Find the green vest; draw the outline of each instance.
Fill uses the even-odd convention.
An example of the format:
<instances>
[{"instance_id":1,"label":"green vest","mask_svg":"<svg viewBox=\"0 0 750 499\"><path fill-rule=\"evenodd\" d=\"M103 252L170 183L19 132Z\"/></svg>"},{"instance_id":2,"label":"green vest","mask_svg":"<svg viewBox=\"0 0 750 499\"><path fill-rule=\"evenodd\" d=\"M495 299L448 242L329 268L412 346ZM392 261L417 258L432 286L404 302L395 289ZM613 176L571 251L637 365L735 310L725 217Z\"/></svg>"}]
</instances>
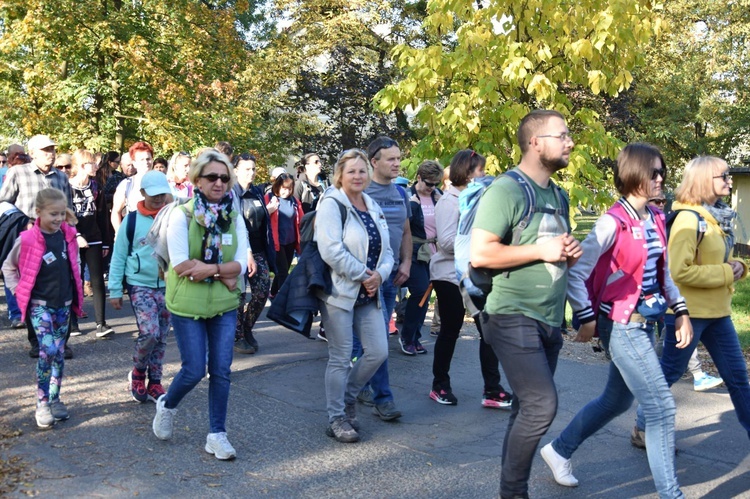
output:
<instances>
[{"instance_id":1,"label":"green vest","mask_svg":"<svg viewBox=\"0 0 750 499\"><path fill-rule=\"evenodd\" d=\"M204 282L191 281L185 277L180 277L174 270L170 261L166 282L166 302L168 310L172 313L180 316L201 319L210 318L238 308L240 292L239 286L232 292L221 281ZM185 212L188 219L189 259L202 260L201 249L205 228L197 223L192 215L194 199L178 207ZM231 225L226 233L232 235L231 244L221 246L222 252L222 263L233 261L238 246L234 216Z\"/></svg>"}]
</instances>

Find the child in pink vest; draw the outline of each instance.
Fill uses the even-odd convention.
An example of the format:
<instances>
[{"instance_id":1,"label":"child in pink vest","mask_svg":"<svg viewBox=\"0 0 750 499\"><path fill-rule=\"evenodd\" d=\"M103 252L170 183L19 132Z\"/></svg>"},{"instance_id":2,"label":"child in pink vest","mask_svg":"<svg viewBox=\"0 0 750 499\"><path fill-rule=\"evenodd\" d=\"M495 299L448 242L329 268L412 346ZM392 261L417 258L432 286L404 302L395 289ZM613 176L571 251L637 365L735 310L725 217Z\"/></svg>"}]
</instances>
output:
<instances>
[{"instance_id":1,"label":"child in pink vest","mask_svg":"<svg viewBox=\"0 0 750 499\"><path fill-rule=\"evenodd\" d=\"M76 242L76 230L65 222L66 217L67 197L62 191L52 188L40 190L35 201L37 220L32 228L20 234L2 268L8 286L15 295L24 320L29 315L39 343L39 358L37 364L37 406L35 415L38 428L50 428L58 421L67 420L69 416L67 409L60 399L60 391L63 375L65 342L71 310L78 316L82 315L83 296L78 257L79 249Z\"/></svg>"}]
</instances>

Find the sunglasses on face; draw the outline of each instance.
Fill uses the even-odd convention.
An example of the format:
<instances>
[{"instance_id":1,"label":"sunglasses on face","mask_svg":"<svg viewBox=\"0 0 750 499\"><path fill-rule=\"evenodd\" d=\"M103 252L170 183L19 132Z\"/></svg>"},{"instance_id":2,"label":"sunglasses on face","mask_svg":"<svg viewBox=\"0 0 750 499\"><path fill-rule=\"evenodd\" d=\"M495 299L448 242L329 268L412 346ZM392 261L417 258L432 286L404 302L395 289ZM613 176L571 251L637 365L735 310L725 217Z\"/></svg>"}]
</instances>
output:
<instances>
[{"instance_id":1,"label":"sunglasses on face","mask_svg":"<svg viewBox=\"0 0 750 499\"><path fill-rule=\"evenodd\" d=\"M64 169L71 169L71 165L57 165L56 168L61 170Z\"/></svg>"},{"instance_id":2,"label":"sunglasses on face","mask_svg":"<svg viewBox=\"0 0 750 499\"><path fill-rule=\"evenodd\" d=\"M724 182L730 182L728 181L732 180L732 176L727 170L720 175L712 177L715 179L721 178Z\"/></svg>"},{"instance_id":3,"label":"sunglasses on face","mask_svg":"<svg viewBox=\"0 0 750 499\"><path fill-rule=\"evenodd\" d=\"M428 182L424 180L421 181L427 186L427 187L432 188L436 187L439 183L434 183Z\"/></svg>"},{"instance_id":4,"label":"sunglasses on face","mask_svg":"<svg viewBox=\"0 0 750 499\"><path fill-rule=\"evenodd\" d=\"M217 180L221 180L223 184L227 184L230 180L230 176L226 174L222 174L210 173L211 174L200 175L200 178L203 178L213 183L217 181Z\"/></svg>"},{"instance_id":5,"label":"sunglasses on face","mask_svg":"<svg viewBox=\"0 0 750 499\"><path fill-rule=\"evenodd\" d=\"M664 180L666 174L664 168L659 168L661 169L656 169L652 170L651 179L652 180L656 180L660 175Z\"/></svg>"},{"instance_id":6,"label":"sunglasses on face","mask_svg":"<svg viewBox=\"0 0 750 499\"><path fill-rule=\"evenodd\" d=\"M664 199L653 199L649 201L649 202L656 205L662 206L666 204L666 200Z\"/></svg>"}]
</instances>

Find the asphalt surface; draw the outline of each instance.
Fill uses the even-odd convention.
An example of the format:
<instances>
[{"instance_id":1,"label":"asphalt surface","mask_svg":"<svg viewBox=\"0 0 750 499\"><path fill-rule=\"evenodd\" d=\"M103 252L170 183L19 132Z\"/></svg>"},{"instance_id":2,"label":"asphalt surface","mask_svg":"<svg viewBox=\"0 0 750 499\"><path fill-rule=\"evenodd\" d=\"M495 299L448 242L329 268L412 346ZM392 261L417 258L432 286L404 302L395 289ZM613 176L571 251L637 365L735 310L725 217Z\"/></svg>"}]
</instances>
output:
<instances>
[{"instance_id":1,"label":"asphalt surface","mask_svg":"<svg viewBox=\"0 0 750 499\"><path fill-rule=\"evenodd\" d=\"M72 417L47 431L37 430L34 419L34 361L29 358L25 330L9 330L4 304L0 306L0 415L5 425L22 433L4 442L3 457L21 456L31 476L10 496L85 497L348 497L489 498L498 496L502 442L509 413L481 407L482 386L478 363L478 337L472 324L466 324L451 366L452 385L458 406L442 406L429 399L433 340L425 328L424 343L430 353L414 357L403 356L394 337L390 339L390 378L397 405L404 415L396 422L384 423L360 405L361 442L343 445L325 435L326 417L323 379L327 358L326 342L307 339L262 318L255 329L261 350L254 355L235 355L227 425L229 438L238 452L236 461L220 462L203 450L207 430L207 379L180 403L172 441L158 441L150 430L155 404L134 402L127 390L127 374L130 370L135 326L129 303L119 313L107 306L108 322L118 333L110 340L97 340L94 335L93 308L88 298L85 308L92 319L81 320L81 328L91 333L71 340L76 358L66 361L62 395ZM702 393L693 392L692 383L680 381L673 387L678 409L676 429L678 478L687 497L750 497L750 442L738 422L725 387ZM534 498L604 497L609 498L656 497L645 451L630 446L635 406L584 443L573 457L574 472L581 484L576 488L559 487L537 453L530 479L530 495ZM590 347L566 342L556 376L560 402L558 415L542 446L556 436L586 402L598 395L606 381L607 365L601 354L593 354ZM179 355L173 337L169 339L165 363L165 387L179 368Z\"/></svg>"}]
</instances>

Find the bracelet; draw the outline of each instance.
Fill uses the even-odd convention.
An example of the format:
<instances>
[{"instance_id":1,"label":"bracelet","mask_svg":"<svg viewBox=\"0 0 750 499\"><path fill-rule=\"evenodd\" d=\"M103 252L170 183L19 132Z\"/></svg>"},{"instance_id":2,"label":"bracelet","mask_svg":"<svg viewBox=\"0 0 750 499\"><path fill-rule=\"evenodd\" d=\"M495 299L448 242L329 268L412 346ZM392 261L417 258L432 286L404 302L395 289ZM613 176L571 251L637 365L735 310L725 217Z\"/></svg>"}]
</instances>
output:
<instances>
[{"instance_id":1,"label":"bracelet","mask_svg":"<svg viewBox=\"0 0 750 499\"><path fill-rule=\"evenodd\" d=\"M216 279L220 278L220 267L218 263L217 265L217 271L213 276L214 279Z\"/></svg>"}]
</instances>

